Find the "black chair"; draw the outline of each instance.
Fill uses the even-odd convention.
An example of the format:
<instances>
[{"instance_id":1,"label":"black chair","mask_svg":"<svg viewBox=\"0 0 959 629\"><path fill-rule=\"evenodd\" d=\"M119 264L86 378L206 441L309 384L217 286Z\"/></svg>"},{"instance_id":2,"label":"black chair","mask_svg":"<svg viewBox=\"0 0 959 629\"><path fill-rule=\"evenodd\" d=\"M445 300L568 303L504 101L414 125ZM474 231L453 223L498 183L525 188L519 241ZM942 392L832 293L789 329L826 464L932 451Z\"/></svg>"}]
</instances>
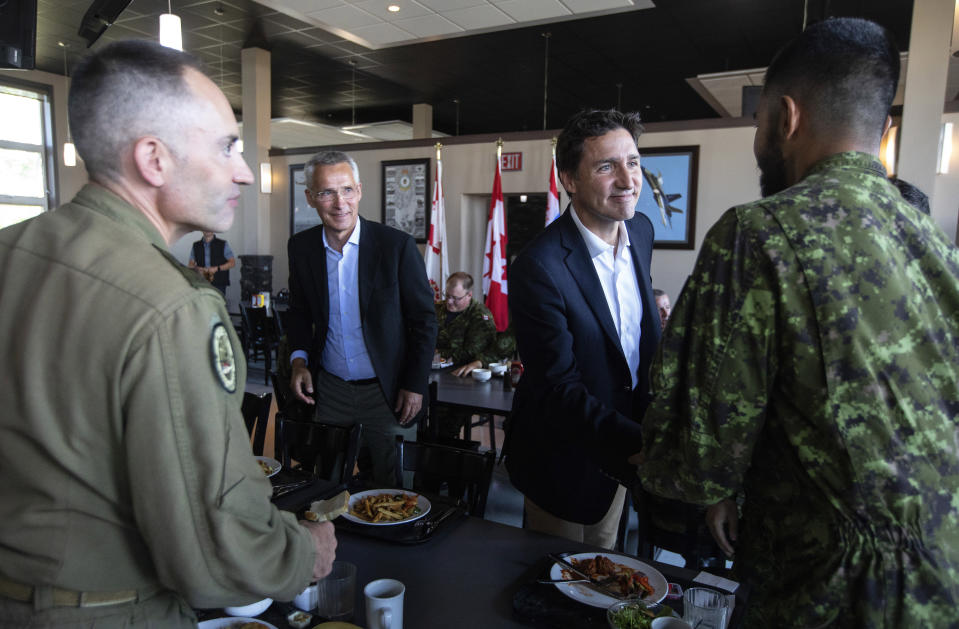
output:
<instances>
[{"instance_id":1,"label":"black chair","mask_svg":"<svg viewBox=\"0 0 959 629\"><path fill-rule=\"evenodd\" d=\"M245 356L248 361L256 361L261 356L265 363L265 375L264 384L269 384L269 374L272 368L272 355L277 351L278 341L274 334L272 323L267 316L266 308L253 308L241 303L240 308L242 321L243 337L246 341L244 347Z\"/></svg>"},{"instance_id":2,"label":"black chair","mask_svg":"<svg viewBox=\"0 0 959 629\"><path fill-rule=\"evenodd\" d=\"M253 453L257 455L263 455L264 445L273 394L268 393L257 395L246 392L241 405L241 409L247 429L251 436Z\"/></svg>"},{"instance_id":3,"label":"black chair","mask_svg":"<svg viewBox=\"0 0 959 629\"><path fill-rule=\"evenodd\" d=\"M301 469L322 479L340 483L347 483L352 477L358 453L359 441L362 428L360 424L356 424L352 427L347 427L310 421L300 421L288 418L282 413L278 412L276 418L278 433L278 449L281 463L288 469ZM297 465L293 467L293 461L297 461Z\"/></svg>"},{"instance_id":4,"label":"black chair","mask_svg":"<svg viewBox=\"0 0 959 629\"><path fill-rule=\"evenodd\" d=\"M470 515L482 517L485 511L496 455L490 451L481 453L469 450L431 443L404 441L402 436L396 436L396 463L395 476L397 486L403 486L403 471L429 474L438 483L446 483L449 497L463 500Z\"/></svg>"},{"instance_id":5,"label":"black chair","mask_svg":"<svg viewBox=\"0 0 959 629\"><path fill-rule=\"evenodd\" d=\"M636 493L635 503L637 507L638 520L639 558L654 559L656 548L665 549L684 557L686 569L698 570L706 566L714 572L725 573L725 556L712 537L705 522L705 509L700 506L663 498L650 494L640 488Z\"/></svg>"}]
</instances>

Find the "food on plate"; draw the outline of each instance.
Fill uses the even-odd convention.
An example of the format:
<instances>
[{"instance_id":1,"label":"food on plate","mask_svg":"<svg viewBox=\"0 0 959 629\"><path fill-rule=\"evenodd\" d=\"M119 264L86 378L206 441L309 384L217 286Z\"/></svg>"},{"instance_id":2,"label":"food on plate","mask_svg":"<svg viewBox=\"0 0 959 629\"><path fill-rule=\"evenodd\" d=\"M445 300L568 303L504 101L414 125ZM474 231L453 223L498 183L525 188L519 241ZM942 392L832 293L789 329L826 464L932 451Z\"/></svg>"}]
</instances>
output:
<instances>
[{"instance_id":1,"label":"food on plate","mask_svg":"<svg viewBox=\"0 0 959 629\"><path fill-rule=\"evenodd\" d=\"M305 629L309 624L313 617L311 614L301 611L293 611L287 617L288 623L295 629Z\"/></svg>"},{"instance_id":2,"label":"food on plate","mask_svg":"<svg viewBox=\"0 0 959 629\"><path fill-rule=\"evenodd\" d=\"M630 602L623 602L609 609L608 618L610 624L618 629L649 629L654 619L660 617L668 617L673 615L672 609L664 605L655 610L647 608L643 605Z\"/></svg>"},{"instance_id":3,"label":"food on plate","mask_svg":"<svg viewBox=\"0 0 959 629\"><path fill-rule=\"evenodd\" d=\"M400 494L385 493L366 496L357 500L349 512L353 516L372 523L401 521L419 514L421 510L417 503L419 495L413 494Z\"/></svg>"},{"instance_id":4,"label":"food on plate","mask_svg":"<svg viewBox=\"0 0 959 629\"><path fill-rule=\"evenodd\" d=\"M312 503L309 510L305 512L304 516L306 520L318 522L331 521L337 517L347 512L349 508L350 495L348 491L342 491L341 493L327 500L316 501Z\"/></svg>"},{"instance_id":5,"label":"food on plate","mask_svg":"<svg viewBox=\"0 0 959 629\"><path fill-rule=\"evenodd\" d=\"M244 621L229 626L229 629L269 629L268 625L259 622L251 621Z\"/></svg>"},{"instance_id":6,"label":"food on plate","mask_svg":"<svg viewBox=\"0 0 959 629\"><path fill-rule=\"evenodd\" d=\"M597 555L593 558L585 559L570 558L569 562L581 572L610 590L627 596L638 595L641 599L653 594L654 589L649 583L648 577L642 572L621 564L614 562L604 555ZM562 578L569 580L580 578L565 567L562 571Z\"/></svg>"},{"instance_id":7,"label":"food on plate","mask_svg":"<svg viewBox=\"0 0 959 629\"><path fill-rule=\"evenodd\" d=\"M270 464L262 460L257 459L257 461L262 471L267 475L271 475L274 471Z\"/></svg>"}]
</instances>

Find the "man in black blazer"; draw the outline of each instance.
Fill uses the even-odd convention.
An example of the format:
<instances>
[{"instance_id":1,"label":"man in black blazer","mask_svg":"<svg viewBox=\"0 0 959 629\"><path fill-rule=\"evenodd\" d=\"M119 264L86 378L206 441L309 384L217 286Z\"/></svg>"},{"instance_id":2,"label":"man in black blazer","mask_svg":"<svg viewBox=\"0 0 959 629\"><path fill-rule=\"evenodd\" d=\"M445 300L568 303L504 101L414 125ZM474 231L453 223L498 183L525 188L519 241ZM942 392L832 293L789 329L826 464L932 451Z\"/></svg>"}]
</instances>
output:
<instances>
[{"instance_id":1,"label":"man in black blazer","mask_svg":"<svg viewBox=\"0 0 959 629\"><path fill-rule=\"evenodd\" d=\"M507 445L507 465L512 483L524 494L528 528L610 548L614 545L626 491L615 479L635 479L635 468L626 461L641 445L639 421L649 400L649 365L660 335L660 322L649 275L654 231L650 220L635 211L642 180L636 139L641 131L638 115L611 111L582 111L569 120L557 142L557 162L560 178L572 201L566 212L528 245L510 267L509 301L518 349L526 370L515 393Z\"/></svg>"},{"instance_id":2,"label":"man in black blazer","mask_svg":"<svg viewBox=\"0 0 959 629\"><path fill-rule=\"evenodd\" d=\"M379 484L393 484L394 438L398 433L411 440L415 435L414 423L421 412L438 329L424 263L411 236L395 229L357 217L362 191L357 165L346 153L331 151L317 154L305 164L307 202L317 210L323 224L292 236L288 244L291 297L288 330L292 365L291 388L297 398L316 407L316 420L347 425L363 423L363 443L371 450L373 480Z\"/></svg>"}]
</instances>

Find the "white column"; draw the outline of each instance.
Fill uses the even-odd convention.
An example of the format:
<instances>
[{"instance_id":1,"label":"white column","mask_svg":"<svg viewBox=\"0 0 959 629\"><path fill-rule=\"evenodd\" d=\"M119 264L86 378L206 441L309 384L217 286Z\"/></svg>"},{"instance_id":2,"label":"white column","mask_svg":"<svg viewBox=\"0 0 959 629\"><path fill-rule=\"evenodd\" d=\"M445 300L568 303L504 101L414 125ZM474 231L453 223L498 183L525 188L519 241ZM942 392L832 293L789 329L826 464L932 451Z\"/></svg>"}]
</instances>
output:
<instances>
[{"instance_id":1,"label":"white column","mask_svg":"<svg viewBox=\"0 0 959 629\"><path fill-rule=\"evenodd\" d=\"M433 109L431 105L427 104L413 104L413 138L415 139L432 137L432 121Z\"/></svg>"},{"instance_id":2,"label":"white column","mask_svg":"<svg viewBox=\"0 0 959 629\"><path fill-rule=\"evenodd\" d=\"M901 136L898 161L897 175L927 193L932 201L935 184L938 146L945 99L945 91L956 0L915 0L912 21L907 65Z\"/></svg>"},{"instance_id":3,"label":"white column","mask_svg":"<svg viewBox=\"0 0 959 629\"><path fill-rule=\"evenodd\" d=\"M242 203L242 246L234 253L238 255L255 254L264 255L270 253L270 195L262 193L260 163L269 163L271 106L271 55L269 51L259 48L245 48L241 52L242 107L244 157L255 178L254 184L243 188Z\"/></svg>"}]
</instances>

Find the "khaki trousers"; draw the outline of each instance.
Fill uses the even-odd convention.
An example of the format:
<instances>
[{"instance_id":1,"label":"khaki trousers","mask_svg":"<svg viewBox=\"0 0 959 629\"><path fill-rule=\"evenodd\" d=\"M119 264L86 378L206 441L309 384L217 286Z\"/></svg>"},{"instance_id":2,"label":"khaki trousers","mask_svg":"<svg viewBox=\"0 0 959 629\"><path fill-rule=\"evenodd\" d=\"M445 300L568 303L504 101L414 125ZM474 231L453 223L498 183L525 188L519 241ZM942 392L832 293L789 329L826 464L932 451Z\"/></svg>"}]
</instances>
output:
<instances>
[{"instance_id":1,"label":"khaki trousers","mask_svg":"<svg viewBox=\"0 0 959 629\"><path fill-rule=\"evenodd\" d=\"M69 629L89 628L104 629L146 629L151 628L196 629L196 616L180 597L170 592L162 592L143 601L98 607L50 607L38 610L35 604L15 601L11 599L0 597L0 629L44 628Z\"/></svg>"},{"instance_id":2,"label":"khaki trousers","mask_svg":"<svg viewBox=\"0 0 959 629\"><path fill-rule=\"evenodd\" d=\"M625 487L619 485L607 512L597 524L588 525L567 521L559 518L539 507L529 499L524 497L524 503L526 514L526 528L579 542L610 549L614 547L617 539L618 527L624 504L626 492Z\"/></svg>"}]
</instances>

